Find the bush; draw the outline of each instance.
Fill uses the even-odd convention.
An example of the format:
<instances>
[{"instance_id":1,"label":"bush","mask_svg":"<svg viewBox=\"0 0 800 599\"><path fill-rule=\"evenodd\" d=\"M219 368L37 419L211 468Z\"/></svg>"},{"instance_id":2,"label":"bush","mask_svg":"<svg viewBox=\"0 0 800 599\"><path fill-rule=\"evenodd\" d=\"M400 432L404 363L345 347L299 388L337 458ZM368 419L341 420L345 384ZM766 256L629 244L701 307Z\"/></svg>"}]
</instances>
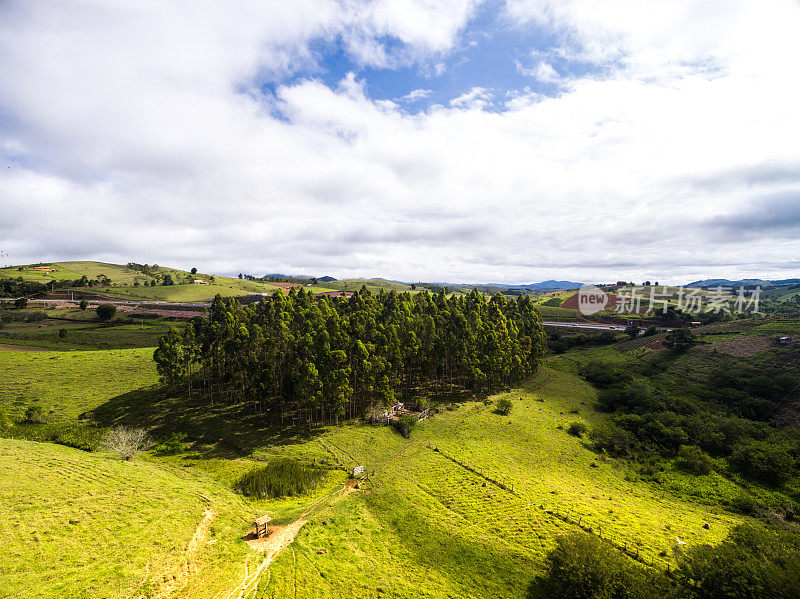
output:
<instances>
[{"instance_id":1,"label":"bush","mask_svg":"<svg viewBox=\"0 0 800 599\"><path fill-rule=\"evenodd\" d=\"M169 438L164 441L156 447L156 452L161 455L174 455L183 451L185 447L185 440L187 436L185 433L172 433Z\"/></svg>"},{"instance_id":2,"label":"bush","mask_svg":"<svg viewBox=\"0 0 800 599\"><path fill-rule=\"evenodd\" d=\"M580 438L588 429L586 424L582 422L574 422L568 426L567 433Z\"/></svg>"},{"instance_id":3,"label":"bush","mask_svg":"<svg viewBox=\"0 0 800 599\"><path fill-rule=\"evenodd\" d=\"M83 311L85 311L87 309L88 305L88 303L86 299L81 299L79 304L79 308Z\"/></svg>"},{"instance_id":4,"label":"bush","mask_svg":"<svg viewBox=\"0 0 800 599\"><path fill-rule=\"evenodd\" d=\"M584 378L600 388L608 388L612 386L627 382L631 379L630 374L620 367L595 360L587 363L580 369L580 373Z\"/></svg>"},{"instance_id":5,"label":"bush","mask_svg":"<svg viewBox=\"0 0 800 599\"><path fill-rule=\"evenodd\" d=\"M275 459L265 466L254 469L242 476L235 485L235 489L247 497L266 498L275 498L287 496L298 496L316 488L325 477L326 471L322 469L303 465L292 460L285 459Z\"/></svg>"},{"instance_id":6,"label":"bush","mask_svg":"<svg viewBox=\"0 0 800 599\"><path fill-rule=\"evenodd\" d=\"M678 451L677 465L682 469L694 474L703 475L710 473L712 469L713 463L712 459L707 454L697 447L693 446L681 445Z\"/></svg>"},{"instance_id":7,"label":"bush","mask_svg":"<svg viewBox=\"0 0 800 599\"><path fill-rule=\"evenodd\" d=\"M495 412L501 415L509 415L512 408L512 402L507 398L502 398L497 401Z\"/></svg>"},{"instance_id":8,"label":"bush","mask_svg":"<svg viewBox=\"0 0 800 599\"><path fill-rule=\"evenodd\" d=\"M770 441L755 441L751 440L737 445L730 459L731 464L744 475L772 485L781 485L790 476L795 464L791 454L785 448Z\"/></svg>"},{"instance_id":9,"label":"bush","mask_svg":"<svg viewBox=\"0 0 800 599\"><path fill-rule=\"evenodd\" d=\"M43 411L41 407L37 405L31 405L26 409L25 414L25 422L35 424L44 423L46 420Z\"/></svg>"},{"instance_id":10,"label":"bush","mask_svg":"<svg viewBox=\"0 0 800 599\"><path fill-rule=\"evenodd\" d=\"M743 491L731 500L730 504L733 509L741 514L749 516L756 515L760 510L760 506L757 500L750 494Z\"/></svg>"},{"instance_id":11,"label":"bush","mask_svg":"<svg viewBox=\"0 0 800 599\"><path fill-rule=\"evenodd\" d=\"M798 597L800 590L800 534L776 527L763 527L750 524L741 524L734 528L727 539L717 546L699 545L689 548L685 553L680 567L677 572L678 577L693 588L696 598L783 598Z\"/></svg>"},{"instance_id":12,"label":"bush","mask_svg":"<svg viewBox=\"0 0 800 599\"><path fill-rule=\"evenodd\" d=\"M97 308L96 312L98 317L102 320L108 320L114 317L116 313L117 309L115 305L111 304L100 304Z\"/></svg>"},{"instance_id":13,"label":"bush","mask_svg":"<svg viewBox=\"0 0 800 599\"><path fill-rule=\"evenodd\" d=\"M597 450L604 451L612 455L621 456L629 455L632 448L635 442L634 436L628 431L612 423L605 423L597 426L590 431L589 436Z\"/></svg>"},{"instance_id":14,"label":"bush","mask_svg":"<svg viewBox=\"0 0 800 599\"><path fill-rule=\"evenodd\" d=\"M664 344L678 352L682 352L688 350L693 345L697 343L697 339L690 329L683 327L685 328L676 328L667 333L664 339Z\"/></svg>"},{"instance_id":15,"label":"bush","mask_svg":"<svg viewBox=\"0 0 800 599\"><path fill-rule=\"evenodd\" d=\"M14 303L15 308L19 309L23 309L27 307L28 300L24 297L20 297L15 300Z\"/></svg>"},{"instance_id":16,"label":"bush","mask_svg":"<svg viewBox=\"0 0 800 599\"><path fill-rule=\"evenodd\" d=\"M26 314L26 319L25 317L26 322L31 323L36 323L40 322L46 318L46 310L32 310Z\"/></svg>"},{"instance_id":17,"label":"bush","mask_svg":"<svg viewBox=\"0 0 800 599\"><path fill-rule=\"evenodd\" d=\"M577 532L557 538L556 546L546 557L547 573L537 594L532 587L530 594L555 599L634 599L677 597L680 590L661 572L649 571L636 564L621 552L597 537L581 532Z\"/></svg>"},{"instance_id":18,"label":"bush","mask_svg":"<svg viewBox=\"0 0 800 599\"><path fill-rule=\"evenodd\" d=\"M5 430L13 425L13 421L9 414L4 409L0 409L0 432L4 432Z\"/></svg>"},{"instance_id":19,"label":"bush","mask_svg":"<svg viewBox=\"0 0 800 599\"><path fill-rule=\"evenodd\" d=\"M39 442L55 443L87 451L95 451L99 448L101 441L101 431L95 427L69 423L43 423L21 422L8 429L8 436Z\"/></svg>"},{"instance_id":20,"label":"bush","mask_svg":"<svg viewBox=\"0 0 800 599\"><path fill-rule=\"evenodd\" d=\"M413 428L417 422L417 417L413 415L407 414L398 417L393 424L396 430L405 438L409 438Z\"/></svg>"}]
</instances>

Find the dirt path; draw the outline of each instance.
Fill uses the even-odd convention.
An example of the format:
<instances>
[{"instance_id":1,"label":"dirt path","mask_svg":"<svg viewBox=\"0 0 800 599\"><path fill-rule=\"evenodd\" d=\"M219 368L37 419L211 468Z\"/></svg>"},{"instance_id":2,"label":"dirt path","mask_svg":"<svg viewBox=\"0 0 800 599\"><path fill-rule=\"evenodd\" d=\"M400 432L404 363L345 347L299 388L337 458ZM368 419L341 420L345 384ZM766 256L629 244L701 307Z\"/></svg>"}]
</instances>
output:
<instances>
[{"instance_id":1,"label":"dirt path","mask_svg":"<svg viewBox=\"0 0 800 599\"><path fill-rule=\"evenodd\" d=\"M318 499L308 506L296 520L285 526L270 527L270 535L263 539L249 539L245 541L254 549L265 554L264 558L259 564L256 569L251 572L246 562L243 580L234 589L224 596L224 599L242 599L248 594L256 590L261 577L266 569L268 575L268 568L278 555L294 541L301 529L307 522L310 516L325 510L355 491L354 486L350 483Z\"/></svg>"},{"instance_id":2,"label":"dirt path","mask_svg":"<svg viewBox=\"0 0 800 599\"><path fill-rule=\"evenodd\" d=\"M211 509L206 509L204 515L186 549L185 559L170 572L163 575L154 593L148 596L154 599L164 599L187 584L190 577L196 574L199 568L198 553L205 543L208 536L211 524L215 514Z\"/></svg>"}]
</instances>

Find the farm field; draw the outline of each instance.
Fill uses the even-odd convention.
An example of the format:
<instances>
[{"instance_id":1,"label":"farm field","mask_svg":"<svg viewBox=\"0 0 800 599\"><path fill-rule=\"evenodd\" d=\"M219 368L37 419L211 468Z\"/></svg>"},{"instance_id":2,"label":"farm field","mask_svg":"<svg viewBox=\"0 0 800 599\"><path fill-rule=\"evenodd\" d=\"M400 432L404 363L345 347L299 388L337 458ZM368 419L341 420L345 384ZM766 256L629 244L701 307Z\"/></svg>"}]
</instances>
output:
<instances>
[{"instance_id":1,"label":"farm field","mask_svg":"<svg viewBox=\"0 0 800 599\"><path fill-rule=\"evenodd\" d=\"M268 512L279 525L303 515L308 520L293 543L257 579L250 579L253 597L525 597L557 535L588 528L662 569L674 564L676 537L690 544L717 543L744 517L727 510L725 500L738 490L733 483L714 475L698 478L670 468L660 486L635 479L625 462L600 456L565 430L572 421L594 424L609 418L592 408L596 391L555 358L526 386L489 400L509 397L514 405L508 417L494 413L493 406L477 400L447 409L417 426L407 441L390 429L351 423L312 430L281 431L234 407L210 407L198 399L180 401L153 386L157 381L149 348L92 352L0 352L3 408L18 416L29 403L40 403L52 420L72 421L87 410L93 414L89 421L103 427L133 421L149 427L158 440L174 432L187 433L187 444L175 455L160 455L157 451L124 463L101 453L87 453L50 444L2 440L3 458L36 475L28 478L9 475L3 491L28 505L51 480L55 507L47 513L67 513L78 497L92 498L92 516L68 527L37 534L38 541L18 531L29 525L5 523L1 538L15 555L13 584L31 585L36 577L27 555L47 556L66 537L78 555L100 535L98 550L111 557L97 571L66 559L32 596L57 596L88 582L87 596L128 596L151 572L175 569L211 497L211 509L229 519L223 527L213 529L219 541L198 551L196 558L203 564L174 597L223 597L241 582L246 563L252 573L263 554L250 550L239 538L247 532L250 518ZM231 491L236 479L256 465L278 456L332 467L324 487L312 495L281 500L245 500ZM336 493L345 480L344 471L362 464L372 476L364 487L345 496ZM120 523L124 533L117 550L114 523L97 533L95 519ZM154 531L144 546L121 542L144 531ZM105 576L127 591L116 595L104 586ZM119 497L139 495L147 499L134 508ZM77 485L70 477L96 472L91 480ZM174 526L156 520L154 504ZM167 490L160 499L149 484L164 486Z\"/></svg>"}]
</instances>

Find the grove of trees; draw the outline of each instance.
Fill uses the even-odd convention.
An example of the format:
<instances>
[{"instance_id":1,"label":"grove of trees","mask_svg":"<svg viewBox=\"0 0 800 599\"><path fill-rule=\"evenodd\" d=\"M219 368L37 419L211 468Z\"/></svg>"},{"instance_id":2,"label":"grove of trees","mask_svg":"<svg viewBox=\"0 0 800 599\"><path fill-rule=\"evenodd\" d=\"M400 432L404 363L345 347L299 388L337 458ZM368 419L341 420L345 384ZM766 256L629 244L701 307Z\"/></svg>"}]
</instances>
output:
<instances>
[{"instance_id":1,"label":"grove of trees","mask_svg":"<svg viewBox=\"0 0 800 599\"><path fill-rule=\"evenodd\" d=\"M348 298L317 297L303 290L285 295L278 292L257 304L245 307L233 299L214 298L208 318L194 318L181 333L174 328L160 340L154 357L162 382L191 393L200 385L212 402L249 403L254 411L276 421L308 424L358 416L377 405L386 405L398 399L412 400L434 393L464 390L485 394L505 387L531 376L545 351L546 341L537 309L526 296L510 300L498 294L489 299L475 291L465 296L448 297L443 293L399 294L395 291L375 295L365 288Z\"/></svg>"}]
</instances>

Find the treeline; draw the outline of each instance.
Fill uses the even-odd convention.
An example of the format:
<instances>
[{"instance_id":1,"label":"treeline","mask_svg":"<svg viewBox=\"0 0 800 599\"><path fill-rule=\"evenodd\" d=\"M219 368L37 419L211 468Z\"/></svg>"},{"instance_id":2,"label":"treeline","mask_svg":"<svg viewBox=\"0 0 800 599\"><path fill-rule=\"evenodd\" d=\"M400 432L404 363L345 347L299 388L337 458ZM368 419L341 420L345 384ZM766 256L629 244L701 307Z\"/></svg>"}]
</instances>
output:
<instances>
[{"instance_id":1,"label":"treeline","mask_svg":"<svg viewBox=\"0 0 800 599\"><path fill-rule=\"evenodd\" d=\"M31 296L39 293L43 293L50 289L63 289L83 287L90 287L102 285L111 285L111 279L101 274L95 279L90 279L85 275L78 279L73 280L67 279L51 280L45 284L34 281L26 280L21 277L0 279L0 291L3 295L15 297L24 296Z\"/></svg>"},{"instance_id":2,"label":"treeline","mask_svg":"<svg viewBox=\"0 0 800 599\"><path fill-rule=\"evenodd\" d=\"M18 297L32 295L46 291L46 287L41 283L25 280L21 277L17 278L6 278L0 279L0 295L7 297Z\"/></svg>"},{"instance_id":3,"label":"treeline","mask_svg":"<svg viewBox=\"0 0 800 599\"><path fill-rule=\"evenodd\" d=\"M509 386L532 374L545 350L546 341L538 312L527 296L509 300L498 294L489 299L476 292L448 299L445 294L384 292L374 295L365 288L348 298L316 297L302 289L287 296L277 292L272 297L252 306L243 306L234 299L214 298L207 318L193 318L181 333L174 329L160 340L154 358L163 383L185 387L189 394L200 385L213 401L250 402L256 412L282 422L311 423L361 415L371 407L387 405L399 399L415 401L431 392L465 389L487 393Z\"/></svg>"}]
</instances>

